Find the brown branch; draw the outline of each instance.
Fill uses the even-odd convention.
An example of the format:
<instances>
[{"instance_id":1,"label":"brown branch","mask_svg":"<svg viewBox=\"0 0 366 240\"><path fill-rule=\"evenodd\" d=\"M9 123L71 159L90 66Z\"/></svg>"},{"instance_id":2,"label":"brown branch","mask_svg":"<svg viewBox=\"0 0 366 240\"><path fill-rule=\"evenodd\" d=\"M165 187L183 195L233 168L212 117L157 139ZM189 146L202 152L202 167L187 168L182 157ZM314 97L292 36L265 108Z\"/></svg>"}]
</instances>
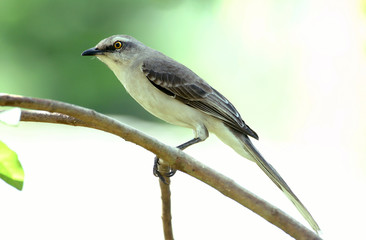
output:
<instances>
[{"instance_id":1,"label":"brown branch","mask_svg":"<svg viewBox=\"0 0 366 240\"><path fill-rule=\"evenodd\" d=\"M21 121L39 122L52 123L69 125L91 127L88 123L67 115L59 113L51 113L43 111L29 110L24 110L24 108L21 112Z\"/></svg>"},{"instance_id":2,"label":"brown branch","mask_svg":"<svg viewBox=\"0 0 366 240\"><path fill-rule=\"evenodd\" d=\"M134 143L152 152L162 159L175 169L182 171L206 183L230 198L261 216L265 219L278 227L296 239L322 239L317 235L311 231L276 207L261 199L223 175L197 161L190 156L179 150L173 147L168 146L145 134L123 124L111 118L91 110L70 104L51 100L32 98L12 95L0 94L0 106L13 106L59 113L62 115L50 114L49 119L44 115L37 113L31 115L29 111L21 117L23 121L38 121L38 117L44 122L58 123L89 127L105 131L114 134Z\"/></svg>"},{"instance_id":3,"label":"brown branch","mask_svg":"<svg viewBox=\"0 0 366 240\"><path fill-rule=\"evenodd\" d=\"M166 177L165 179L166 183L165 183L158 178L159 180L160 187L161 191L162 209L162 218L164 234L165 240L172 240L174 239L173 235L172 224L171 219L172 221L171 208L171 201L170 182L170 178ZM167 165L161 163L164 161L160 161L160 163L158 167L159 172L164 176L169 173L170 169L171 168Z\"/></svg>"}]
</instances>

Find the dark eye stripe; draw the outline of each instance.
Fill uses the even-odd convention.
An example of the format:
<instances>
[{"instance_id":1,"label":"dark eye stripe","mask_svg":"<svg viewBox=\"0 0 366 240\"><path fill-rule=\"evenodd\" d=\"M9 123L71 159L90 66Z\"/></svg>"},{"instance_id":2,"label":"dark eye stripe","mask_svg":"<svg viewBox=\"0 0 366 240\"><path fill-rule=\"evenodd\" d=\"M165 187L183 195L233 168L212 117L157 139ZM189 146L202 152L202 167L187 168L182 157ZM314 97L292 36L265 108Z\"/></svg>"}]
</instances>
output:
<instances>
[{"instance_id":1,"label":"dark eye stripe","mask_svg":"<svg viewBox=\"0 0 366 240\"><path fill-rule=\"evenodd\" d=\"M105 50L110 51L116 50L115 49L113 45L108 45L110 46L106 46Z\"/></svg>"},{"instance_id":2,"label":"dark eye stripe","mask_svg":"<svg viewBox=\"0 0 366 240\"><path fill-rule=\"evenodd\" d=\"M116 42L115 42L111 45L106 46L105 50L110 51L115 51L113 50L124 48L124 46L125 44L120 41L116 41ZM122 45L121 46L120 48L116 48L115 45L117 43L118 42Z\"/></svg>"}]
</instances>

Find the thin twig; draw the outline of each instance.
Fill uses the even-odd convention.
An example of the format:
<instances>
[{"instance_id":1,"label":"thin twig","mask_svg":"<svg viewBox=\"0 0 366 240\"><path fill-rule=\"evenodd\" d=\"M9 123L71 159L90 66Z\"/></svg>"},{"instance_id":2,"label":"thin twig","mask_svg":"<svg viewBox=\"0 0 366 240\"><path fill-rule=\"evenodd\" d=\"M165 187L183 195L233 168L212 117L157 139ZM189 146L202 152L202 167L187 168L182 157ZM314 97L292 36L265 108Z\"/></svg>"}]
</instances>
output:
<instances>
[{"instance_id":1,"label":"thin twig","mask_svg":"<svg viewBox=\"0 0 366 240\"><path fill-rule=\"evenodd\" d=\"M162 218L164 234L165 240L174 240L172 226L171 204L171 200L170 183L171 183L170 178L166 177L165 179L165 183L158 178L159 183L161 191L162 209ZM158 167L159 172L164 176L165 176L169 173L170 169L171 168L167 165L161 163L164 161L160 161L160 163Z\"/></svg>"},{"instance_id":2,"label":"thin twig","mask_svg":"<svg viewBox=\"0 0 366 240\"><path fill-rule=\"evenodd\" d=\"M237 184L232 180L197 161L190 156L181 151L176 148L168 146L145 134L123 124L111 118L89 109L83 108L79 106L51 100L33 98L4 94L0 94L0 106L12 106L60 113L69 117L60 116L53 114L50 118L49 122L55 123L57 118L58 123L89 127L102 130L116 135L121 137L128 141L131 141L152 152L169 164L173 168L184 172L206 183L221 192L221 193L253 211L281 229L296 239L321 239L320 237L289 216L279 209L268 203ZM24 115L21 120L31 120L30 115ZM37 121L37 116L35 113L32 117L32 121ZM47 122L46 118L42 115L42 121ZM77 120L75 121L70 121L69 116Z\"/></svg>"}]
</instances>

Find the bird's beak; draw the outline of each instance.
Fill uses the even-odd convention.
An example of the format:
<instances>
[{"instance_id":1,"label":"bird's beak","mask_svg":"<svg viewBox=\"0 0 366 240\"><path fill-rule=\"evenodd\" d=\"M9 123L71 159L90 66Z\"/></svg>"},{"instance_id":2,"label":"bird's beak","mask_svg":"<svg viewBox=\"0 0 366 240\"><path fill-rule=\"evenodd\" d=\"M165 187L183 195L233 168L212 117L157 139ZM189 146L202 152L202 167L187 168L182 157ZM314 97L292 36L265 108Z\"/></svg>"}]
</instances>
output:
<instances>
[{"instance_id":1,"label":"bird's beak","mask_svg":"<svg viewBox=\"0 0 366 240\"><path fill-rule=\"evenodd\" d=\"M89 56L102 55L104 51L103 50L99 50L99 49L95 47L93 48L88 49L81 53L83 54L80 55L85 56Z\"/></svg>"}]
</instances>

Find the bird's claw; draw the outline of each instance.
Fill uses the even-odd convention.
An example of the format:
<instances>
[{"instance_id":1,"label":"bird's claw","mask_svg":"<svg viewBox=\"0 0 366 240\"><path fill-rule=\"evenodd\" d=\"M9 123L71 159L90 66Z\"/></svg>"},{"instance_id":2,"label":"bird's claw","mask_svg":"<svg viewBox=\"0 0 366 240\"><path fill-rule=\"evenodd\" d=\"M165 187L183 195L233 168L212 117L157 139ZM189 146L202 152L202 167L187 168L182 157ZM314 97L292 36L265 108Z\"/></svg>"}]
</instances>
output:
<instances>
[{"instance_id":1,"label":"bird's claw","mask_svg":"<svg viewBox=\"0 0 366 240\"><path fill-rule=\"evenodd\" d=\"M176 171L175 169L171 169L171 171L165 174L165 176L164 177L162 173L161 175L161 173L158 169L158 165L160 165L159 160L160 159L156 156L154 159L154 161L153 172L154 176L159 177L159 178L164 184L168 184L167 183L165 179L165 177L170 177L175 176L173 175L177 172Z\"/></svg>"}]
</instances>

